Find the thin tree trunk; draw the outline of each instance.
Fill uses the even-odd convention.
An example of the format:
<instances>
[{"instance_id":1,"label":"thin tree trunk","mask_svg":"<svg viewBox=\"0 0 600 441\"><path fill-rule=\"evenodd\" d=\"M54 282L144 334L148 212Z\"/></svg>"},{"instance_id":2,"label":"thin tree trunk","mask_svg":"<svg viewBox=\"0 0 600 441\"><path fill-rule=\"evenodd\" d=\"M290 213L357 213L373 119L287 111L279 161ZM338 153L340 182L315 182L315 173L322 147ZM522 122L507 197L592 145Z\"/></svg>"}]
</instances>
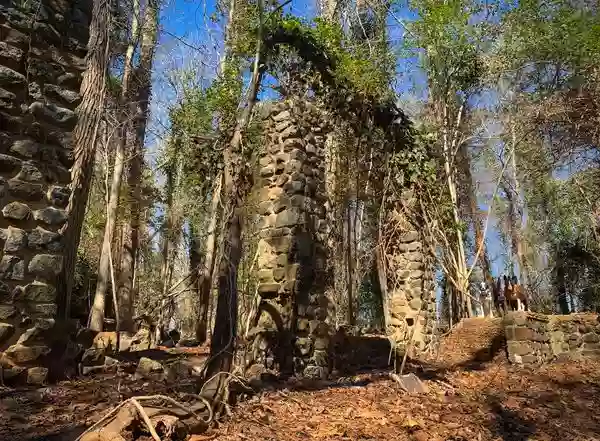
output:
<instances>
[{"instance_id":1,"label":"thin tree trunk","mask_svg":"<svg viewBox=\"0 0 600 441\"><path fill-rule=\"evenodd\" d=\"M461 153L460 160L463 170L465 192L468 200L468 209L473 224L475 235L475 250L481 249L479 256L479 260L480 266L483 271L484 279L491 290L494 282L491 269L491 264L487 252L483 230L482 222L477 204L477 197L471 171L471 162L465 143L461 147Z\"/></svg>"},{"instance_id":2,"label":"thin tree trunk","mask_svg":"<svg viewBox=\"0 0 600 441\"><path fill-rule=\"evenodd\" d=\"M120 138L116 146L115 161L107 209L107 216L98 272L98 277L92 310L90 311L89 328L99 332L103 330L105 311L105 301L106 291L112 275L110 259L111 248L116 226L116 222L125 157L127 126L127 115L123 115L121 119ZM138 28L138 22L139 0L134 1L131 25L132 39L128 46L125 58L125 64L122 85L120 106L121 110L126 106L129 95L129 90L132 71L132 61L135 50Z\"/></svg>"},{"instance_id":3,"label":"thin tree trunk","mask_svg":"<svg viewBox=\"0 0 600 441\"><path fill-rule=\"evenodd\" d=\"M245 169L245 162L241 154L241 146L244 134L247 128L257 96L263 72L260 68L262 51L263 4L262 0L258 0L259 28L257 39L257 46L247 102L236 124L231 141L224 152L224 179L223 183L224 207L223 215L224 221L223 249L219 269L219 290L214 331L212 336L210 358L205 371L205 382L212 380L212 384L205 384L205 393L214 399L221 400L223 396L227 376L222 374L231 371L235 348L235 338L237 334L237 272L242 253L241 226L241 212L246 194L249 190L247 173Z\"/></svg>"},{"instance_id":4,"label":"thin tree trunk","mask_svg":"<svg viewBox=\"0 0 600 441\"><path fill-rule=\"evenodd\" d=\"M352 326L355 324L354 299L353 284L354 286L354 271L352 245L352 218L350 201L348 201L348 207L346 211L347 218L346 223L346 260L347 280L346 284L348 305L347 314L347 323Z\"/></svg>"},{"instance_id":5,"label":"thin tree trunk","mask_svg":"<svg viewBox=\"0 0 600 441\"><path fill-rule=\"evenodd\" d=\"M513 199L514 221L513 242L513 246L516 253L519 266L520 278L520 283L524 286L526 286L528 282L527 277L527 271L523 248L522 233L522 207L520 201L520 188L518 179L516 159L516 135L514 125L511 128L512 143L511 156L511 166L513 174L512 179L512 185L514 190Z\"/></svg>"},{"instance_id":6,"label":"thin tree trunk","mask_svg":"<svg viewBox=\"0 0 600 441\"><path fill-rule=\"evenodd\" d=\"M139 245L142 173L144 154L144 146L149 104L151 93L151 71L157 39L158 13L158 3L154 0L149 0L142 29L139 65L135 72L137 92L134 126L135 130L135 137L132 144L131 155L129 162L128 184L129 194L129 212L130 218L129 225L124 227L123 244L119 290L119 298L121 317L120 323L123 331L132 332L133 328L134 303L136 296L134 285Z\"/></svg>"},{"instance_id":7,"label":"thin tree trunk","mask_svg":"<svg viewBox=\"0 0 600 441\"><path fill-rule=\"evenodd\" d=\"M196 337L200 344L205 342L207 338L209 300L214 281L216 256L215 249L218 219L220 218L220 211L221 191L223 176L219 173L213 192L210 211L210 219L205 246L205 255L204 264L197 270L199 274L199 304Z\"/></svg>"},{"instance_id":8,"label":"thin tree trunk","mask_svg":"<svg viewBox=\"0 0 600 441\"><path fill-rule=\"evenodd\" d=\"M71 296L73 286L77 254L91 182L97 144L98 132L104 110L106 95L106 77L109 60L109 34L111 26L111 15L109 2L102 0L94 0L92 15L89 31L88 50L86 61L86 69L83 75L81 89L81 102L76 111L78 119L72 135L72 143L74 155L74 162L71 172L71 179L69 203L67 207L68 221L60 231L64 234L65 254L63 270L60 276L59 286L64 288L64 292L59 293L59 316L65 318L70 316Z\"/></svg>"},{"instance_id":9,"label":"thin tree trunk","mask_svg":"<svg viewBox=\"0 0 600 441\"><path fill-rule=\"evenodd\" d=\"M459 215L457 190L455 177L456 173L455 167L453 159L457 140L455 134L449 135L449 128L450 122L447 105L444 105L442 122L443 132L443 145L444 165L447 185L452 205L453 220L456 226L454 233L456 242L455 273L455 280L457 285L454 290L460 298L462 316L465 305L468 317L473 316L472 307L468 293L469 289L468 271L466 265L466 256L463 236L460 227L461 220ZM458 113L456 123L456 128L460 127L463 108L461 107ZM447 250L451 253L455 250Z\"/></svg>"},{"instance_id":10,"label":"thin tree trunk","mask_svg":"<svg viewBox=\"0 0 600 441\"><path fill-rule=\"evenodd\" d=\"M569 306L569 302L567 297L567 293L565 272L563 260L559 257L556 264L556 282L558 294L558 302L561 314L568 314L571 312Z\"/></svg>"}]
</instances>

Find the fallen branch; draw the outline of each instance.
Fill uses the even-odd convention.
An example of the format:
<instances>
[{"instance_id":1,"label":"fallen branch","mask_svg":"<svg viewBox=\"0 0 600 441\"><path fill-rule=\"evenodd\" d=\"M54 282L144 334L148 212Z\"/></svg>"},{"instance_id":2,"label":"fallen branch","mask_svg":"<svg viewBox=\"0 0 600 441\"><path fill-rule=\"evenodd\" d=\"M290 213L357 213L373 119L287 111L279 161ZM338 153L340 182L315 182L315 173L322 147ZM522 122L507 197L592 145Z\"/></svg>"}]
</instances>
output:
<instances>
[{"instance_id":1,"label":"fallen branch","mask_svg":"<svg viewBox=\"0 0 600 441\"><path fill-rule=\"evenodd\" d=\"M79 436L75 441L81 441L87 434L100 431L113 422L118 416L118 412L123 409L126 405L130 404L136 409L137 413L147 427L151 435L155 441L161 441L153 426L149 415L140 402L149 401L166 401L186 415L190 415L195 419L207 426L214 419L214 413L211 404L208 400L201 396L188 394L188 395L201 402L206 408L208 415L204 418L189 407L181 403L170 397L163 395L139 396L130 398L120 403L112 409L97 422ZM157 408L153 406L153 410L158 413L162 411L173 412L172 409L161 407ZM127 425L123 423L113 432L122 431ZM128 416L126 420L129 425L133 416Z\"/></svg>"},{"instance_id":2,"label":"fallen branch","mask_svg":"<svg viewBox=\"0 0 600 441\"><path fill-rule=\"evenodd\" d=\"M140 416L146 425L151 435L155 441L161 441L160 437L159 437L154 428L150 419L140 404L135 398L128 399L136 408Z\"/></svg>"}]
</instances>

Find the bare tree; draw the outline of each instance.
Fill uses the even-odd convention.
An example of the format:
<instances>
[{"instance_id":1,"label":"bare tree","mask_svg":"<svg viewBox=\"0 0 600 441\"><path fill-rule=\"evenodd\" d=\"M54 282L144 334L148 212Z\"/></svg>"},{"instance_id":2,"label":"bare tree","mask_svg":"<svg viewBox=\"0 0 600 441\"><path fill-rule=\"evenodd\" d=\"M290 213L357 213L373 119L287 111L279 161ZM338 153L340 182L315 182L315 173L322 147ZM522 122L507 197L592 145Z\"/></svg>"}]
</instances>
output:
<instances>
[{"instance_id":1,"label":"bare tree","mask_svg":"<svg viewBox=\"0 0 600 441\"><path fill-rule=\"evenodd\" d=\"M142 176L144 156L144 146L149 104L151 96L151 73L158 34L158 13L159 5L157 0L149 0L146 9L144 20L141 31L141 38L139 63L134 72L134 86L135 90L133 103L135 107L134 122L134 138L131 144L127 184L129 193L129 224L124 226L123 237L123 245L118 299L119 305L121 331L133 331L133 308L135 296L135 278L139 244Z\"/></svg>"},{"instance_id":2,"label":"bare tree","mask_svg":"<svg viewBox=\"0 0 600 441\"><path fill-rule=\"evenodd\" d=\"M107 208L107 214L105 230L101 253L96 290L89 319L89 327L95 331L102 331L104 323L106 292L112 276L114 280L114 273L112 269L112 242L116 227L116 220L120 194L123 171L125 163L125 156L128 121L128 115L126 111L122 117L119 138L116 143L114 167ZM139 29L139 0L135 0L131 17L131 37L126 51L124 69L121 89L120 108L124 110L130 98L130 90L133 67L133 57L136 49ZM119 319L117 314L117 330L120 330ZM113 284L113 290L117 289Z\"/></svg>"}]
</instances>

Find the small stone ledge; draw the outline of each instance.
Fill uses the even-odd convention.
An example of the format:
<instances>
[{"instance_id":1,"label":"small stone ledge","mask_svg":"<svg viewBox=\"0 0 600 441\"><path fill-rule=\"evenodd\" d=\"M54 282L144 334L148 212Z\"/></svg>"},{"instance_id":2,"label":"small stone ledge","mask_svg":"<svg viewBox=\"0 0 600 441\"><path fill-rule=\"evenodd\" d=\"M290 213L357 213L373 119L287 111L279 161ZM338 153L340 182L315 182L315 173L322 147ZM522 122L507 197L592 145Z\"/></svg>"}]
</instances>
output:
<instances>
[{"instance_id":1,"label":"small stone ledge","mask_svg":"<svg viewBox=\"0 0 600 441\"><path fill-rule=\"evenodd\" d=\"M598 314L546 315L527 312L509 312L504 319L504 326L507 343L508 360L512 363L526 365L534 365L556 361L577 360L583 358L600 358L600 324Z\"/></svg>"}]
</instances>

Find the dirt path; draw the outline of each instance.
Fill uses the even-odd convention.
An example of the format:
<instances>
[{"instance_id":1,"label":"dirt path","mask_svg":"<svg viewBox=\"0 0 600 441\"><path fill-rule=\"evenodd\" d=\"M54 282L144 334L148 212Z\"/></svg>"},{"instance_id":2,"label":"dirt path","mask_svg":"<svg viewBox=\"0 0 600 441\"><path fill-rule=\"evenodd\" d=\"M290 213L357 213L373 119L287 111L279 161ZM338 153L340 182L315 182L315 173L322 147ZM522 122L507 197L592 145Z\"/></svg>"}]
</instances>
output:
<instances>
[{"instance_id":1,"label":"dirt path","mask_svg":"<svg viewBox=\"0 0 600 441\"><path fill-rule=\"evenodd\" d=\"M406 396L387 377L385 372L365 374L338 380L338 384L320 389L316 383L313 390L302 390L298 384L289 383L255 397L233 409L233 418L220 424L208 433L194 437L194 441L208 440L283 441L312 440L380 440L452 441L493 440L577 441L600 439L600 363L593 361L575 364L557 364L532 370L514 368L506 363L500 335L500 322L474 319L466 322L443 340L437 362L415 368L430 389L428 394L420 396ZM0 440L17 440L28 439L60 441L73 439L78 426L92 424L109 408L126 398L137 394L166 393L174 396L192 385L132 381L130 374L122 374L66 383L42 389L0 393ZM47 435L59 432L63 434L52 437Z\"/></svg>"}]
</instances>

